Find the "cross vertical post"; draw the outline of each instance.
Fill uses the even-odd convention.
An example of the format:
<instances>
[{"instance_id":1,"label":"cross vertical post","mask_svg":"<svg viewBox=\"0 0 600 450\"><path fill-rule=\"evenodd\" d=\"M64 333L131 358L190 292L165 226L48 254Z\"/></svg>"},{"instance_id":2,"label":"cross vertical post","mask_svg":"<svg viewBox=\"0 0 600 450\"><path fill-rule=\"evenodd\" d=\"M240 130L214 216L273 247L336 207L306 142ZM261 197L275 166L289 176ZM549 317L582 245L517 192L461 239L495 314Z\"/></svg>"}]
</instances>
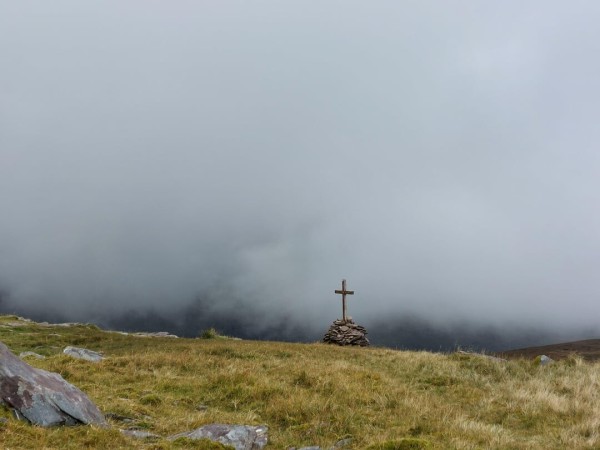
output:
<instances>
[{"instance_id":1,"label":"cross vertical post","mask_svg":"<svg viewBox=\"0 0 600 450\"><path fill-rule=\"evenodd\" d=\"M346 303L346 295L354 295L354 291L350 291L346 289L346 281L344 278L342 281L342 289L340 290L335 290L336 295L337 294L341 294L342 296L342 303L343 321L345 322L347 321L347 317L346 310L347 312Z\"/></svg>"}]
</instances>

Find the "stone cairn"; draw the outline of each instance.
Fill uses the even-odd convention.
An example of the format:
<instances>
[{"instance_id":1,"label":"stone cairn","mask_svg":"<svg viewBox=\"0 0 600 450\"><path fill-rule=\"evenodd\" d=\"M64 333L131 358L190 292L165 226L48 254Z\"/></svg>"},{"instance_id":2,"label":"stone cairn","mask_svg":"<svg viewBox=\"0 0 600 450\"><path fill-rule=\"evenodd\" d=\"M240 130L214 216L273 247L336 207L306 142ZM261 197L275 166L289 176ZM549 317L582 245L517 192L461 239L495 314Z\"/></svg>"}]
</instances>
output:
<instances>
[{"instance_id":1,"label":"stone cairn","mask_svg":"<svg viewBox=\"0 0 600 450\"><path fill-rule=\"evenodd\" d=\"M349 316L345 321L339 319L335 320L323 338L323 342L331 344L336 344L342 346L352 345L357 346L369 346L370 344L368 338L366 337L367 333L365 328L355 323Z\"/></svg>"}]
</instances>

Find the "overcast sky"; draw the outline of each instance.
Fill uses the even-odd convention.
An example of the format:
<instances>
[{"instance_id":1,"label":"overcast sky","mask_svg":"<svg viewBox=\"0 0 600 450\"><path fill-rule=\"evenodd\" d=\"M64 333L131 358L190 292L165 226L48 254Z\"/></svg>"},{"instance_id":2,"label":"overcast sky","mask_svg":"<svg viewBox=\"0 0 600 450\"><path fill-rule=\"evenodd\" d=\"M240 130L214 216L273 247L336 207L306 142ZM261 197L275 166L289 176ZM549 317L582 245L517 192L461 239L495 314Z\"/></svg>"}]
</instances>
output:
<instances>
[{"instance_id":1,"label":"overcast sky","mask_svg":"<svg viewBox=\"0 0 600 450\"><path fill-rule=\"evenodd\" d=\"M327 323L340 315L340 301L333 292L344 277L357 294L349 300L350 314L358 321L413 313L441 323L462 320L484 323L539 324L555 327L594 326L600 319L600 3L591 1L253 1L0 1L0 285L7 303L40 309L59 309L89 320L105 309L152 308L167 312L207 294L216 308L242 307Z\"/></svg>"}]
</instances>

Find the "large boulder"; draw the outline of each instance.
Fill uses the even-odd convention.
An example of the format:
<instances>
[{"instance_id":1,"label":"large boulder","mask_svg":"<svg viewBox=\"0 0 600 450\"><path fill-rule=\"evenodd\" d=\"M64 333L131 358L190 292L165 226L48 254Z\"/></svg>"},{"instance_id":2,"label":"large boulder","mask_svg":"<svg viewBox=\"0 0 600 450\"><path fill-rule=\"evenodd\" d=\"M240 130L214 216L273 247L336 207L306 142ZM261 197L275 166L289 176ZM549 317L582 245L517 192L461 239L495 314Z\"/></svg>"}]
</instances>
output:
<instances>
[{"instance_id":1,"label":"large boulder","mask_svg":"<svg viewBox=\"0 0 600 450\"><path fill-rule=\"evenodd\" d=\"M0 401L12 409L16 417L20 419L25 419L34 424L46 427L60 425L67 425L90 424L101 426L107 426L107 422L100 411L82 391L67 382L58 374L32 367L13 354L6 345L0 342Z\"/></svg>"},{"instance_id":2,"label":"large boulder","mask_svg":"<svg viewBox=\"0 0 600 450\"><path fill-rule=\"evenodd\" d=\"M218 442L222 444L232 446L237 450L259 450L265 447L268 441L268 428L264 426L233 425L219 424L209 424L192 431L177 434L169 437L168 439L173 441L179 438L200 439L207 439Z\"/></svg>"}]
</instances>

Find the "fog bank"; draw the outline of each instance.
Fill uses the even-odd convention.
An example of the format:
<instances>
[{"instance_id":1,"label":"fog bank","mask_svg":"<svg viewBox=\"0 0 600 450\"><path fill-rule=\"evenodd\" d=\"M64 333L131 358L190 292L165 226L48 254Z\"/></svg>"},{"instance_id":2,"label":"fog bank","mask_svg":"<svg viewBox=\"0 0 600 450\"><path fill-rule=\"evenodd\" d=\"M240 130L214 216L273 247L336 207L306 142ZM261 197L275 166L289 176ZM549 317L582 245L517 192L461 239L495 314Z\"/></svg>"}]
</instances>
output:
<instances>
[{"instance_id":1,"label":"fog bank","mask_svg":"<svg viewBox=\"0 0 600 450\"><path fill-rule=\"evenodd\" d=\"M357 294L349 300L352 317L398 338L398 346L416 337L430 348L436 344L423 333L402 334L393 324L415 324L447 343L467 330L499 330L499 335L571 335L595 330L600 312L600 212L599 208L600 132L596 119L600 102L598 4L587 2L505 2L501 4L362 2L238 2L218 3L133 1L84 3L69 1L3 3L0 8L0 195L0 309L130 327L167 326L189 334L212 323L249 337L311 340L340 315L340 301L333 293L343 277ZM496 338L466 336L461 340L489 342Z\"/></svg>"}]
</instances>

